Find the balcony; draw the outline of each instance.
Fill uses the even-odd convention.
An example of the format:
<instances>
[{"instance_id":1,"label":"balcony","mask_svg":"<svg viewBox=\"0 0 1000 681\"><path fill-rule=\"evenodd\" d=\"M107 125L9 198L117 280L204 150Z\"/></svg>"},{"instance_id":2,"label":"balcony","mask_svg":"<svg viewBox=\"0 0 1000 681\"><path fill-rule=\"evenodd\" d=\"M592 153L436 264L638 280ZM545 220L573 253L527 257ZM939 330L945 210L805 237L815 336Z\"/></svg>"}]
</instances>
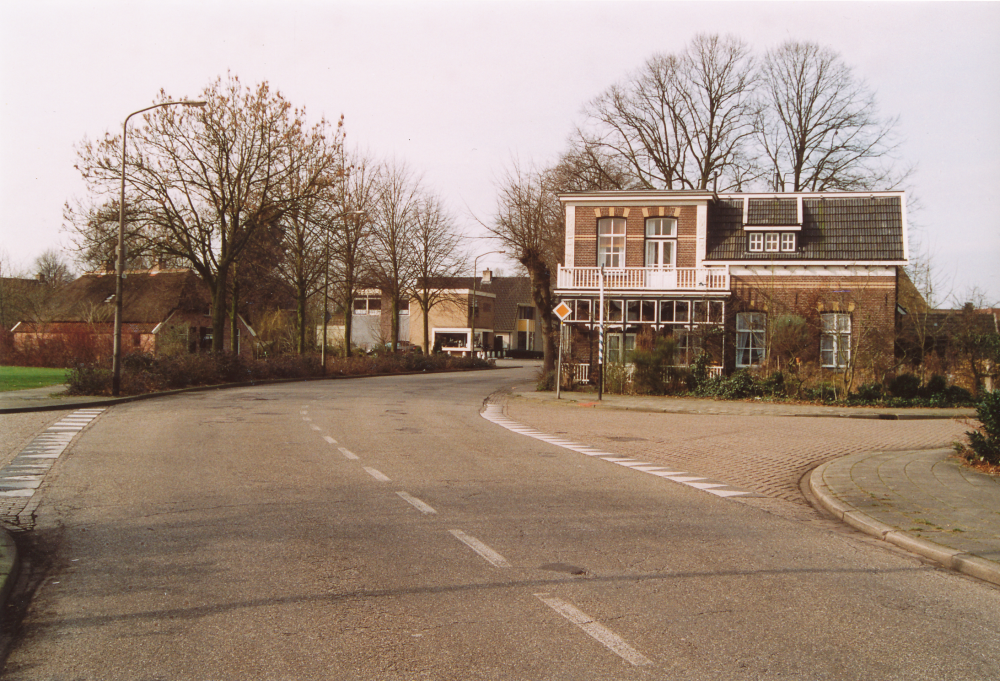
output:
<instances>
[{"instance_id":1,"label":"balcony","mask_svg":"<svg viewBox=\"0 0 1000 681\"><path fill-rule=\"evenodd\" d=\"M671 268L632 267L628 268L604 268L604 287L606 291L693 292L728 292L730 288L730 279L728 268ZM557 289L561 291L597 291L600 286L601 269L597 267L566 267L560 266L558 270Z\"/></svg>"}]
</instances>

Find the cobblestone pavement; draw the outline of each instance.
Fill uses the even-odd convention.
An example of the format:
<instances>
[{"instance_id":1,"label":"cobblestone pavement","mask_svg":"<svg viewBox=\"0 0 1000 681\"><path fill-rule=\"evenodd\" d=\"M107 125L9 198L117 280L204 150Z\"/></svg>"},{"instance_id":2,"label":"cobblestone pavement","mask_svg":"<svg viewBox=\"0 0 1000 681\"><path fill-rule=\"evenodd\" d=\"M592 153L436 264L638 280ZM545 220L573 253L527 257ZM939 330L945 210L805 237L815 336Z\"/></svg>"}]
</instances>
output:
<instances>
[{"instance_id":1,"label":"cobblestone pavement","mask_svg":"<svg viewBox=\"0 0 1000 681\"><path fill-rule=\"evenodd\" d=\"M757 492L768 498L806 505L800 486L802 476L820 463L851 454L876 451L926 450L946 448L970 428L963 421L951 419L888 421L868 419L789 417L754 415L719 415L635 412L595 408L513 396L507 401L508 416L533 428L654 464L672 466Z\"/></svg>"}]
</instances>

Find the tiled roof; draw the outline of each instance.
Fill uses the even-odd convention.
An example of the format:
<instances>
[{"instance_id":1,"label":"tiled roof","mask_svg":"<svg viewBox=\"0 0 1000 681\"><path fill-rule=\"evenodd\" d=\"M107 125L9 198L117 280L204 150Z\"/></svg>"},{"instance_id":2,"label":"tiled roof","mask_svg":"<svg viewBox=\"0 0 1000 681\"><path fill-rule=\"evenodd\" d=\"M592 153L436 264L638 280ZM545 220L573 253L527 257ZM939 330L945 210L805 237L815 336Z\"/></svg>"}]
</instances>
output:
<instances>
[{"instance_id":1,"label":"tiled roof","mask_svg":"<svg viewBox=\"0 0 1000 681\"><path fill-rule=\"evenodd\" d=\"M778 198L768 199L749 199L747 211L747 224L755 226L788 226L798 224L797 199Z\"/></svg>"},{"instance_id":2,"label":"tiled roof","mask_svg":"<svg viewBox=\"0 0 1000 681\"><path fill-rule=\"evenodd\" d=\"M803 225L797 236L796 252L788 253L764 252L749 252L746 233L743 227L743 199L726 197L709 203L706 260L741 261L826 261L830 260L857 261L902 260L904 256L902 206L899 196L856 197L852 198L803 198ZM784 207L775 207L769 212L759 205L754 219L760 220L787 215ZM780 224L794 225L794 219ZM769 199L761 201L765 204L774 203ZM753 199L749 208L755 208Z\"/></svg>"},{"instance_id":3,"label":"tiled roof","mask_svg":"<svg viewBox=\"0 0 1000 681\"><path fill-rule=\"evenodd\" d=\"M207 286L192 270L182 270L151 272L127 272L123 285L123 323L155 324L163 321L175 310L208 314L210 306L210 296ZM103 322L113 317L116 279L113 273L91 273L83 275L65 286L57 295L48 316L52 322Z\"/></svg>"}]
</instances>

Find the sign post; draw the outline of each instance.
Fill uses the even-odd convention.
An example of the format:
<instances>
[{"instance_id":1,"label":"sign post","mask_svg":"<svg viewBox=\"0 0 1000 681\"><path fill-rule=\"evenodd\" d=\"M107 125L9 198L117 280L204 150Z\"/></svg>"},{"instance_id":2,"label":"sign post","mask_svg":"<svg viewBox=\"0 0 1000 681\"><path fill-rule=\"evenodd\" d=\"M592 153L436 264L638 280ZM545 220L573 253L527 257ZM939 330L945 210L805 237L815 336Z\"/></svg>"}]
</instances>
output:
<instances>
[{"instance_id":1,"label":"sign post","mask_svg":"<svg viewBox=\"0 0 1000 681\"><path fill-rule=\"evenodd\" d=\"M568 318L573 309L563 300L559 305L554 308L554 312L560 319L558 328L559 336L559 341L555 381L556 385L556 398L561 399L562 360L563 342L563 322Z\"/></svg>"}]
</instances>

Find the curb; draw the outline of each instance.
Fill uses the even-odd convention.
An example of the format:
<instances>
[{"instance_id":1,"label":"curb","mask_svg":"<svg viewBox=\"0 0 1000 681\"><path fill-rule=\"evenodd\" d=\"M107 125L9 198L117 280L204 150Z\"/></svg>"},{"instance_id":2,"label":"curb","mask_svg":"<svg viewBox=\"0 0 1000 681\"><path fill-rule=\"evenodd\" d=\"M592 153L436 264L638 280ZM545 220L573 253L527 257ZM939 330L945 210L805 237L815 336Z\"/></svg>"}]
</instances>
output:
<instances>
[{"instance_id":1,"label":"curb","mask_svg":"<svg viewBox=\"0 0 1000 681\"><path fill-rule=\"evenodd\" d=\"M752 414L792 418L839 418L873 420L941 420L974 417L974 413L968 414L917 414L893 412L849 412L845 413L807 412L798 413ZM599 402L595 399L586 401L585 406L589 408L598 408L612 410L645 413L703 415L715 416L744 415L748 414L706 412L687 408L665 408L615 405ZM548 403L580 406L581 400L566 398L558 400L553 397L536 398L527 396L526 392L515 392L510 396L530 400L543 401ZM719 401L706 399L706 403L714 403ZM739 401L731 401L730 404L739 404Z\"/></svg>"},{"instance_id":2,"label":"curb","mask_svg":"<svg viewBox=\"0 0 1000 681\"><path fill-rule=\"evenodd\" d=\"M16 580L19 567L17 548L10 534L0 527L0 607L5 606L7 598Z\"/></svg>"},{"instance_id":3,"label":"curb","mask_svg":"<svg viewBox=\"0 0 1000 681\"><path fill-rule=\"evenodd\" d=\"M948 568L993 584L1000 587L1000 564L962 551L951 549L928 540L912 536L894 527L889 526L840 501L823 481L823 473L832 462L826 462L809 473L809 488L823 508L848 525L862 532L934 561Z\"/></svg>"}]
</instances>

